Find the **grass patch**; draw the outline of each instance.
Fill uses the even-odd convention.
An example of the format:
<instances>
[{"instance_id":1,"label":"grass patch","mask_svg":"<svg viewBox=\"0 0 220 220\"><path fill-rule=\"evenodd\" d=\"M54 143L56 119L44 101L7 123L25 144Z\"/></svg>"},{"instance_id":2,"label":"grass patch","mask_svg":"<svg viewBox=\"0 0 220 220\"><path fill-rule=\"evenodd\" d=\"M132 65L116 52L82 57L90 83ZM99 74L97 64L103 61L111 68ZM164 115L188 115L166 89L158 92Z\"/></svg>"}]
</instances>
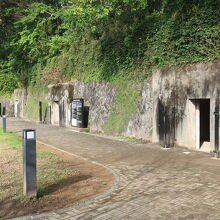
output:
<instances>
[{"instance_id":1,"label":"grass patch","mask_svg":"<svg viewBox=\"0 0 220 220\"><path fill-rule=\"evenodd\" d=\"M130 142L134 143L132 142L137 142L138 140L138 139L131 137L121 137L120 139L124 141Z\"/></svg>"},{"instance_id":2,"label":"grass patch","mask_svg":"<svg viewBox=\"0 0 220 220\"><path fill-rule=\"evenodd\" d=\"M18 150L20 150L19 146L21 146L21 137L20 139L18 134L11 133L13 132L9 131L8 131L5 133L4 134L2 128L0 128L0 142L5 144L10 145L11 148Z\"/></svg>"},{"instance_id":3,"label":"grass patch","mask_svg":"<svg viewBox=\"0 0 220 220\"><path fill-rule=\"evenodd\" d=\"M104 131L113 134L113 133L120 134L122 133L128 124L129 120L130 120L132 115L136 112L137 108L138 100L140 93L139 89L130 87L125 85L117 88L115 102L115 108L112 109L110 113L109 117L107 121L104 125L103 127Z\"/></svg>"},{"instance_id":4,"label":"grass patch","mask_svg":"<svg viewBox=\"0 0 220 220\"><path fill-rule=\"evenodd\" d=\"M38 201L37 199L31 200L23 195L22 164L22 144L21 137L17 134L10 132L3 133L1 128L0 130L0 159L1 163L0 170L1 177L0 188L0 195L1 201L4 201L4 203L13 202L16 204L20 202L27 206L30 202L31 204ZM75 173L73 169L69 168L67 161L52 153L42 149L37 149L37 189L38 197L41 197L41 199L49 199L50 195L49 193L51 189L50 186L56 184L60 182L65 181L66 178L71 177Z\"/></svg>"},{"instance_id":5,"label":"grass patch","mask_svg":"<svg viewBox=\"0 0 220 220\"><path fill-rule=\"evenodd\" d=\"M12 132L3 133L1 128L0 131L0 212L0 219L8 219L23 216L37 215L37 214L50 212L68 207L72 204L78 204L93 198L107 191L111 187L114 182L114 178L113 174L103 167L97 165L50 148L39 144L37 146L37 192L38 196L35 198L30 198L23 195L23 178L22 143L20 135Z\"/></svg>"}]
</instances>

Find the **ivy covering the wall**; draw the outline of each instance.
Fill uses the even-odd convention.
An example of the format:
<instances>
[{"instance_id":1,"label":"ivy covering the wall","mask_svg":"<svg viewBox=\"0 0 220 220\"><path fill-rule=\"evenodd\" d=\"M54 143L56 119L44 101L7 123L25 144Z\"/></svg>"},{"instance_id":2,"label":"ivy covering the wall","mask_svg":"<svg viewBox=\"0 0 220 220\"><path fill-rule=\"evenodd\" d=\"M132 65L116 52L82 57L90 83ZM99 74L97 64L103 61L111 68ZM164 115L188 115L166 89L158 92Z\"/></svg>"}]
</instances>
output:
<instances>
[{"instance_id":1,"label":"ivy covering the wall","mask_svg":"<svg viewBox=\"0 0 220 220\"><path fill-rule=\"evenodd\" d=\"M116 91L115 104L114 108L112 108L109 116L107 121L106 122L103 127L104 131L111 134L119 134L123 133L129 122L129 121L134 113L136 112L140 94L140 89L129 86L124 84L124 85L119 86Z\"/></svg>"},{"instance_id":2,"label":"ivy covering the wall","mask_svg":"<svg viewBox=\"0 0 220 220\"><path fill-rule=\"evenodd\" d=\"M42 115L43 121L46 115L47 117L48 111L48 98L47 100L48 92L47 87L44 87L46 86L40 84L36 84L35 86L29 88L28 91L27 102L24 111L24 116L30 119L32 119L38 121L39 121L39 103L41 100L42 104Z\"/></svg>"}]
</instances>

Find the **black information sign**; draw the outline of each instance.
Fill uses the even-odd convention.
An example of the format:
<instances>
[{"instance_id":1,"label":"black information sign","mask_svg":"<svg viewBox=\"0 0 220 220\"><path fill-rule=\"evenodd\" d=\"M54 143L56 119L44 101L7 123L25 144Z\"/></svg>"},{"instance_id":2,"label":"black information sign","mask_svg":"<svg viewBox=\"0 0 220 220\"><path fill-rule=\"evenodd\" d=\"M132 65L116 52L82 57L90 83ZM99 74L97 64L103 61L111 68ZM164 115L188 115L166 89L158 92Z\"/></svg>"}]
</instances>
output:
<instances>
[{"instance_id":1,"label":"black information sign","mask_svg":"<svg viewBox=\"0 0 220 220\"><path fill-rule=\"evenodd\" d=\"M84 107L84 100L82 99L73 99L72 103L72 107L71 116L72 114L71 121L71 125L77 127L83 128L84 126L84 119L83 115Z\"/></svg>"}]
</instances>

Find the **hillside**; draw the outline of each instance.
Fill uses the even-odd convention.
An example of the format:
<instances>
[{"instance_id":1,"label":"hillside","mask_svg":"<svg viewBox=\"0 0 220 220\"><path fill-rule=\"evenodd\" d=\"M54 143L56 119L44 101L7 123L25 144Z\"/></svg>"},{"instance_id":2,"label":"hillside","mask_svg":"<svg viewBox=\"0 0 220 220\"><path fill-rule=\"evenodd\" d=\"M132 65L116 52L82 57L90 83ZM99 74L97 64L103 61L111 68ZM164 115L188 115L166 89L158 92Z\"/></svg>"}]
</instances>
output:
<instances>
[{"instance_id":1,"label":"hillside","mask_svg":"<svg viewBox=\"0 0 220 220\"><path fill-rule=\"evenodd\" d=\"M151 73L151 68L203 61L220 57L220 2L215 0L194 0L190 1L182 0L175 1L167 0L113 0L109 1L95 0L22 0L18 1L10 0L3 0L0 4L0 88L1 94L9 93L18 87L26 88L37 84L46 85L50 83L64 82L72 79L93 80L99 81L103 80L115 83L125 81L140 81L145 78Z\"/></svg>"}]
</instances>

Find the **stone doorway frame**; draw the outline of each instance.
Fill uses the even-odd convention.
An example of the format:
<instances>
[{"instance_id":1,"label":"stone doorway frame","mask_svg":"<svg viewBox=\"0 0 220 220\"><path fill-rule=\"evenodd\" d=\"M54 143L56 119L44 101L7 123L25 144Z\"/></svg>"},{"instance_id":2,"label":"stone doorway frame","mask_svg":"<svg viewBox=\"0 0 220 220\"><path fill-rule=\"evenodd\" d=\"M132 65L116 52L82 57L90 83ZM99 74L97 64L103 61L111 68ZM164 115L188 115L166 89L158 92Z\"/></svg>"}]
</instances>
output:
<instances>
[{"instance_id":1,"label":"stone doorway frame","mask_svg":"<svg viewBox=\"0 0 220 220\"><path fill-rule=\"evenodd\" d=\"M209 98L190 98L189 100L194 104L195 108L195 140L195 149L198 150L207 151L209 152L211 148L211 99ZM200 110L200 104L202 100L209 100L209 108L210 112L209 117L209 124L210 122L209 129L210 134L209 146L208 145L209 150L207 149L202 149L203 146L201 142L200 125L201 125Z\"/></svg>"}]
</instances>

